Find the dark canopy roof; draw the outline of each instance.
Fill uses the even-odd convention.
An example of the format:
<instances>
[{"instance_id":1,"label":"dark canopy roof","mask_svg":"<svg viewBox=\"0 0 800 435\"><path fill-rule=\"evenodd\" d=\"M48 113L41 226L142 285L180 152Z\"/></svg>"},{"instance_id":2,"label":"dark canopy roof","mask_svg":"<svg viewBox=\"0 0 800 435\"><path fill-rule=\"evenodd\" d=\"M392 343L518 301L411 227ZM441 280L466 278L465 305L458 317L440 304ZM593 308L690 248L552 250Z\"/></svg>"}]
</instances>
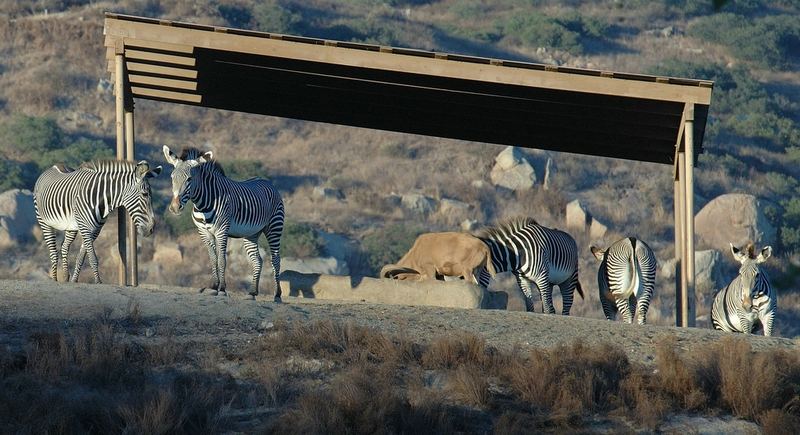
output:
<instances>
[{"instance_id":1,"label":"dark canopy roof","mask_svg":"<svg viewBox=\"0 0 800 435\"><path fill-rule=\"evenodd\" d=\"M369 128L542 149L670 164L674 161L677 143L682 143L684 114L687 104L693 104L695 156L700 154L713 85L710 81L682 79L555 66L232 29L106 13L104 32L110 71L114 71L114 54L125 54L125 81L133 97Z\"/></svg>"}]
</instances>

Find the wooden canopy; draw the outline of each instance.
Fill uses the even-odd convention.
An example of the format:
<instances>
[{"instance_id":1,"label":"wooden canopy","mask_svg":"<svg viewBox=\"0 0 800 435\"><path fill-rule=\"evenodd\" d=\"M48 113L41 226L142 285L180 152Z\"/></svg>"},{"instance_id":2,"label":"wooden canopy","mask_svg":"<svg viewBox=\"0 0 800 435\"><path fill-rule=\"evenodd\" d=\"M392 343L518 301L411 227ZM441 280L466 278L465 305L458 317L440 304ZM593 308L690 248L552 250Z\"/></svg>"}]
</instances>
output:
<instances>
[{"instance_id":1,"label":"wooden canopy","mask_svg":"<svg viewBox=\"0 0 800 435\"><path fill-rule=\"evenodd\" d=\"M701 153L712 82L581 69L389 47L249 31L112 14L106 14L105 33L109 70L112 74L115 53L124 53L126 76L133 97L308 120L434 136L669 164L674 162L685 102L695 103L695 154Z\"/></svg>"},{"instance_id":2,"label":"wooden canopy","mask_svg":"<svg viewBox=\"0 0 800 435\"><path fill-rule=\"evenodd\" d=\"M708 81L584 69L268 33L106 13L104 30L108 69L117 85L117 112L118 158L133 158L133 98L139 98L408 133L675 165L675 188L676 256L680 259L682 299L683 319L692 318L694 268L692 169L702 146L713 84Z\"/></svg>"}]
</instances>

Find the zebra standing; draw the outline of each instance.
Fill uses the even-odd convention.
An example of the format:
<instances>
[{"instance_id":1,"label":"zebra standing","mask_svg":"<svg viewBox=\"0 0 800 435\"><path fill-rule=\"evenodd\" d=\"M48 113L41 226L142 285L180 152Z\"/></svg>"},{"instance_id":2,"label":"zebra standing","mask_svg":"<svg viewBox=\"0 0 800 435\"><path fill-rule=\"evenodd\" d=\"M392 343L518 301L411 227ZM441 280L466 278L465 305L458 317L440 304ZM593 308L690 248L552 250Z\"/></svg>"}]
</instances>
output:
<instances>
[{"instance_id":1,"label":"zebra standing","mask_svg":"<svg viewBox=\"0 0 800 435\"><path fill-rule=\"evenodd\" d=\"M116 207L123 206L128 211L139 233L145 236L151 235L155 223L151 203L149 179L161 173L161 165L150 171L147 161L133 162L113 160L103 160L84 163L76 170L58 164L44 171L37 180L34 189L34 204L37 222L41 228L44 242L47 247L51 262L50 277L57 282L57 272L59 257L56 240L56 231L65 231L61 250L61 263L65 278L69 276L67 257L71 244L79 232L82 238L82 242L71 281L76 283L87 253L94 276L94 283L101 283L94 244L108 216Z\"/></svg>"},{"instance_id":2,"label":"zebra standing","mask_svg":"<svg viewBox=\"0 0 800 435\"><path fill-rule=\"evenodd\" d=\"M633 237L629 237L617 241L606 250L591 246L591 252L601 262L598 272L598 285L602 307L607 320L613 320L616 316L617 311L621 312L623 320L627 323L632 323L635 312L638 324L645 324L648 310L654 289L657 262L652 249L644 242Z\"/></svg>"},{"instance_id":3,"label":"zebra standing","mask_svg":"<svg viewBox=\"0 0 800 435\"><path fill-rule=\"evenodd\" d=\"M255 178L240 182L227 178L221 166L214 160L212 151L202 153L194 148L185 148L179 158L165 145L162 150L167 160L174 168L171 175L173 195L169 210L179 215L187 201L193 201L192 219L208 249L212 271L212 284L208 287L213 295L227 295L225 276L228 237L243 238L244 249L250 260L253 271L251 287L249 293L251 300L257 296L262 262L258 247L258 238L262 232L266 236L269 247L276 288L274 300L281 303L281 287L278 279L280 271L280 240L284 224L284 206L279 192L265 179Z\"/></svg>"},{"instance_id":4,"label":"zebra standing","mask_svg":"<svg viewBox=\"0 0 800 435\"><path fill-rule=\"evenodd\" d=\"M578 277L578 252L575 240L565 232L540 226L533 218L519 218L499 225L483 229L476 236L490 247L493 266L498 273L508 271L512 272L525 296L527 311L534 311L531 283L538 288L542 301L542 312L555 314L552 298L552 286L558 285L562 295L562 315L569 315L575 289L583 299L584 295ZM482 268L478 282L484 288L488 287L491 276L486 270Z\"/></svg>"},{"instance_id":5,"label":"zebra standing","mask_svg":"<svg viewBox=\"0 0 800 435\"><path fill-rule=\"evenodd\" d=\"M764 247L756 257L753 244L748 244L744 251L730 244L730 248L734 257L741 265L738 276L731 281L727 286L715 293L711 314L712 322L714 329L730 332L742 332L748 335L759 327L763 328L764 335L769 337L772 333L773 321L777 306L777 292L771 286L766 271L761 271L758 265L764 262L771 256L772 250L770 246Z\"/></svg>"}]
</instances>

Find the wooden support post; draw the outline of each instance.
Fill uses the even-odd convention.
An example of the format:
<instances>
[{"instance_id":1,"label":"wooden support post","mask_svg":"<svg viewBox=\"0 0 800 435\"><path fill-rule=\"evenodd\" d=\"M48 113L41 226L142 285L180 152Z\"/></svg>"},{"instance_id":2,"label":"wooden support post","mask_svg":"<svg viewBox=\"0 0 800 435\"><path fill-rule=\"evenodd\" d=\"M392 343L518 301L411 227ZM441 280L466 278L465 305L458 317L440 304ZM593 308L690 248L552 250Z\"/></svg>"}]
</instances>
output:
<instances>
[{"instance_id":1,"label":"wooden support post","mask_svg":"<svg viewBox=\"0 0 800 435\"><path fill-rule=\"evenodd\" d=\"M128 238L127 243L127 256L129 268L129 284L132 286L138 286L138 279L137 230L130 216L128 216L128 229L127 234ZM130 107L126 107L125 112L125 130L126 156L127 160L135 161L134 154L134 120L132 103Z\"/></svg>"},{"instance_id":2,"label":"wooden support post","mask_svg":"<svg viewBox=\"0 0 800 435\"><path fill-rule=\"evenodd\" d=\"M684 237L682 224L683 216L683 192L680 177L680 172L682 172L679 167L680 159L676 158L675 164L674 191L674 199L673 203L674 209L674 248L676 261L675 266L675 326L682 326L682 307L681 303L682 299L681 295L682 291L681 283L682 281L682 266L683 250L682 246Z\"/></svg>"},{"instance_id":3,"label":"wooden support post","mask_svg":"<svg viewBox=\"0 0 800 435\"><path fill-rule=\"evenodd\" d=\"M115 92L116 114L116 158L119 160L126 160L124 124L124 49L118 46L115 55ZM118 251L120 256L119 271L119 285L124 286L128 284L127 269L126 232L127 215L125 211L122 207L118 207L117 211L118 221Z\"/></svg>"},{"instance_id":4,"label":"wooden support post","mask_svg":"<svg viewBox=\"0 0 800 435\"><path fill-rule=\"evenodd\" d=\"M687 255L686 236L687 232L686 217L686 191L685 158L685 152L682 150L678 155L679 177L680 201L680 236L681 240L680 247L679 291L676 296L677 304L676 318L680 319L678 326L687 327L687 266L689 259Z\"/></svg>"},{"instance_id":5,"label":"wooden support post","mask_svg":"<svg viewBox=\"0 0 800 435\"><path fill-rule=\"evenodd\" d=\"M694 156L693 129L694 125L694 107L693 103L687 103L684 114L685 122L684 134L685 146L685 206L684 249L685 253L686 289L684 310L686 322L685 326L694 327L696 319L695 300L694 225L694 199L693 178Z\"/></svg>"}]
</instances>

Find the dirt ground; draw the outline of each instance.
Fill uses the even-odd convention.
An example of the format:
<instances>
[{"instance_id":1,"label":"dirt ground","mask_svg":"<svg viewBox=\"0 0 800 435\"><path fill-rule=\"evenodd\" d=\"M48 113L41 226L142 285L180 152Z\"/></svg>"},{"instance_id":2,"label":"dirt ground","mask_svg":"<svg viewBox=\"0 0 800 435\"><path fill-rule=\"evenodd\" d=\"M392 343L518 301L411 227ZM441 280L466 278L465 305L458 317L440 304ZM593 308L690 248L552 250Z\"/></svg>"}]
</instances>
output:
<instances>
[{"instance_id":1,"label":"dirt ground","mask_svg":"<svg viewBox=\"0 0 800 435\"><path fill-rule=\"evenodd\" d=\"M650 363L654 360L656 342L665 335L675 335L681 353L690 352L697 346L704 346L721 338L723 333L706 329L630 325L602 320L499 310L471 310L431 307L350 303L286 297L283 304L273 303L271 295L260 295L256 301L245 300L244 293L223 297L200 294L189 288L144 285L136 288L106 285L54 283L49 281L28 281L0 280L0 351L19 350L27 335L34 331L58 328L104 316L124 319L134 307L141 318L140 334L146 337L162 334L167 330L175 339L198 342L215 342L222 346L238 346L257 336L277 321L300 322L327 320L350 322L378 329L390 335L400 334L421 342L457 331L469 331L484 337L489 344L501 349L547 347L581 338L589 344L604 342L620 344L632 360ZM754 350L780 347L798 349L798 341L785 338L753 336L747 338Z\"/></svg>"}]
</instances>

